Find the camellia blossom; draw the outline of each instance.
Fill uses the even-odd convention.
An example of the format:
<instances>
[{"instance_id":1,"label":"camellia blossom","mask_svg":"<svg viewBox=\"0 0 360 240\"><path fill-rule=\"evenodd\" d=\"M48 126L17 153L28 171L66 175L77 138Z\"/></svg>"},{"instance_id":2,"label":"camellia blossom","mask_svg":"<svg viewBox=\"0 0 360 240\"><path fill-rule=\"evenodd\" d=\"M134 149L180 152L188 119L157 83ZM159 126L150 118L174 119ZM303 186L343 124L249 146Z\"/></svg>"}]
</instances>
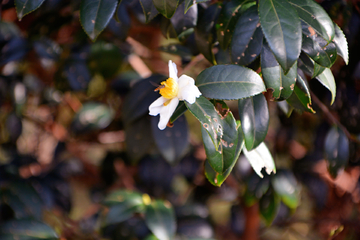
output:
<instances>
[{"instance_id":1,"label":"camellia blossom","mask_svg":"<svg viewBox=\"0 0 360 240\"><path fill-rule=\"evenodd\" d=\"M165 81L161 82L161 86L158 88L161 95L158 99L153 102L149 107L149 114L153 116L160 114L160 120L158 124L159 129L161 130L165 129L168 123L180 100L185 100L192 105L196 100L201 94L201 93L195 83L194 79L186 75L182 75L178 79L177 74L178 73L176 64L169 60L169 78Z\"/></svg>"}]
</instances>

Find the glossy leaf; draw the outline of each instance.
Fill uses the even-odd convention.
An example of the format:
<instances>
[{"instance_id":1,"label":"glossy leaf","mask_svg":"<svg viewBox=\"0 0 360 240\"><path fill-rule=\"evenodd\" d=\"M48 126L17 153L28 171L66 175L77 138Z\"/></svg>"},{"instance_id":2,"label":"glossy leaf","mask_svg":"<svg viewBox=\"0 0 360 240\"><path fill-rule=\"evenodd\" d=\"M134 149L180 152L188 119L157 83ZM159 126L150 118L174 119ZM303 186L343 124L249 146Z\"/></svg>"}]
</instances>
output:
<instances>
[{"instance_id":1,"label":"glossy leaf","mask_svg":"<svg viewBox=\"0 0 360 240\"><path fill-rule=\"evenodd\" d=\"M279 170L276 174L272 176L271 182L275 192L279 195L281 199L284 203L286 205L290 208L295 209L299 204L299 189L300 187L293 173L287 170Z\"/></svg>"},{"instance_id":2,"label":"glossy leaf","mask_svg":"<svg viewBox=\"0 0 360 240\"><path fill-rule=\"evenodd\" d=\"M196 44L198 49L211 64L216 64L214 55L212 50L215 40L216 35L215 28L215 23L221 10L220 5L215 4L208 7L199 17L197 25L195 28L195 38Z\"/></svg>"},{"instance_id":3,"label":"glossy leaf","mask_svg":"<svg viewBox=\"0 0 360 240\"><path fill-rule=\"evenodd\" d=\"M198 15L198 10L197 5L193 5L193 6L189 8L185 15L185 12L184 14L185 3L181 3L177 8L175 13L170 20L180 40L181 41L186 39L187 35L188 34L184 34L187 30L191 30L192 29L196 26Z\"/></svg>"},{"instance_id":4,"label":"glossy leaf","mask_svg":"<svg viewBox=\"0 0 360 240\"><path fill-rule=\"evenodd\" d=\"M322 73L326 68L321 66L312 60L309 56L304 53L301 53L300 55L299 68L311 76L311 78L314 78Z\"/></svg>"},{"instance_id":5,"label":"glossy leaf","mask_svg":"<svg viewBox=\"0 0 360 240\"><path fill-rule=\"evenodd\" d=\"M140 3L142 7L144 14L145 18L145 22L147 23L149 22L159 14L158 10L156 9L155 5L154 5L152 0L140 0Z\"/></svg>"},{"instance_id":6,"label":"glossy leaf","mask_svg":"<svg viewBox=\"0 0 360 240\"><path fill-rule=\"evenodd\" d=\"M0 236L11 236L15 239L42 239L53 240L58 239L58 236L54 230L46 224L39 221L33 220L29 220L23 219L25 220L13 220L7 221L1 224L0 229Z\"/></svg>"},{"instance_id":7,"label":"glossy leaf","mask_svg":"<svg viewBox=\"0 0 360 240\"><path fill-rule=\"evenodd\" d=\"M17 13L17 15L20 21L25 15L26 15L40 7L45 0L15 0L15 5Z\"/></svg>"},{"instance_id":8,"label":"glossy leaf","mask_svg":"<svg viewBox=\"0 0 360 240\"><path fill-rule=\"evenodd\" d=\"M267 134L269 123L269 112L267 102L265 97L263 94L259 94L252 97L244 99L240 99L238 102L239 113L240 117L242 130L244 134L245 144L246 147L249 151L257 147L265 138Z\"/></svg>"},{"instance_id":9,"label":"glossy leaf","mask_svg":"<svg viewBox=\"0 0 360 240\"><path fill-rule=\"evenodd\" d=\"M141 205L143 201L142 199L142 195L139 193L134 191L122 190L116 190L118 191L114 191L107 195L103 202L103 204L110 207L112 206L126 202L131 205Z\"/></svg>"},{"instance_id":10,"label":"glossy leaf","mask_svg":"<svg viewBox=\"0 0 360 240\"><path fill-rule=\"evenodd\" d=\"M113 16L117 8L118 4L118 0L82 0L80 8L80 20L84 30L90 38L94 41L97 37L105 28L108 24L110 20Z\"/></svg>"},{"instance_id":11,"label":"glossy leaf","mask_svg":"<svg viewBox=\"0 0 360 240\"><path fill-rule=\"evenodd\" d=\"M337 55L336 49L336 45L332 42L328 44L325 39L319 36L317 36L312 28L306 25L303 25L303 35L302 50L311 58L317 63L324 67L331 67L334 63L336 59Z\"/></svg>"},{"instance_id":12,"label":"glossy leaf","mask_svg":"<svg viewBox=\"0 0 360 240\"><path fill-rule=\"evenodd\" d=\"M300 55L302 37L301 32L301 25L296 11L287 0L259 0L259 13L261 26L266 39L277 60L285 72L286 74L295 63Z\"/></svg>"},{"instance_id":13,"label":"glossy leaf","mask_svg":"<svg viewBox=\"0 0 360 240\"><path fill-rule=\"evenodd\" d=\"M299 75L298 75L296 84L293 93L287 100L288 103L293 107L298 110L302 112L305 111L313 113L315 113L311 106L311 98L309 88L307 84L303 78Z\"/></svg>"},{"instance_id":14,"label":"glossy leaf","mask_svg":"<svg viewBox=\"0 0 360 240\"><path fill-rule=\"evenodd\" d=\"M297 63L294 64L286 75L276 60L268 45L265 43L261 51L261 69L263 78L267 88L269 88L272 90L272 94L275 100L282 100L286 99L291 96L294 89L295 84L297 75Z\"/></svg>"},{"instance_id":15,"label":"glossy leaf","mask_svg":"<svg viewBox=\"0 0 360 240\"><path fill-rule=\"evenodd\" d=\"M221 139L223 135L223 130L221 124L220 124L222 116L220 114L215 108L213 104L203 96L199 96L201 97L197 98L195 103L193 104L189 104L186 100L185 103L190 112L199 120L202 125L203 128L205 128L209 135L215 147L215 150L218 151L219 145L221 141Z\"/></svg>"},{"instance_id":16,"label":"glossy leaf","mask_svg":"<svg viewBox=\"0 0 360 240\"><path fill-rule=\"evenodd\" d=\"M169 202L165 202L157 200L146 206L145 217L145 222L148 227L156 237L160 240L168 240L172 239L175 233L176 229L176 223L174 210Z\"/></svg>"},{"instance_id":17,"label":"glossy leaf","mask_svg":"<svg viewBox=\"0 0 360 240\"><path fill-rule=\"evenodd\" d=\"M263 218L265 221L266 225L270 226L276 216L280 205L280 199L274 192L271 188L270 188L266 194L260 199L259 203L259 207L260 213Z\"/></svg>"},{"instance_id":18,"label":"glossy leaf","mask_svg":"<svg viewBox=\"0 0 360 240\"><path fill-rule=\"evenodd\" d=\"M316 79L330 91L332 96L330 105L331 103L332 105L334 101L336 96L336 85L334 77L330 69L328 68L326 68L321 74L316 77Z\"/></svg>"},{"instance_id":19,"label":"glossy leaf","mask_svg":"<svg viewBox=\"0 0 360 240\"><path fill-rule=\"evenodd\" d=\"M153 3L157 10L165 17L170 19L174 14L178 5L178 0L153 0Z\"/></svg>"},{"instance_id":20,"label":"glossy leaf","mask_svg":"<svg viewBox=\"0 0 360 240\"><path fill-rule=\"evenodd\" d=\"M150 104L154 101L161 96L158 92L154 92L155 87L150 83L153 82L159 85L162 81L166 80L166 76L160 75L153 75L148 78L140 80L135 84L126 98L124 102L123 112L122 114L127 117L123 119L126 125L130 123L144 115L148 114L149 110L148 109Z\"/></svg>"},{"instance_id":21,"label":"glossy leaf","mask_svg":"<svg viewBox=\"0 0 360 240\"><path fill-rule=\"evenodd\" d=\"M188 131L188 127L186 119L184 116L179 117L172 127L165 128L163 131L158 128L159 116L155 117L152 117L151 120L152 131L156 145L161 154L164 158L166 160L171 164L175 163L183 157L188 147L189 143L188 138L189 138Z\"/></svg>"},{"instance_id":22,"label":"glossy leaf","mask_svg":"<svg viewBox=\"0 0 360 240\"><path fill-rule=\"evenodd\" d=\"M187 12L191 6L194 6L192 5L200 3L209 1L211 0L184 0L185 6L184 12L187 13Z\"/></svg>"},{"instance_id":23,"label":"glossy leaf","mask_svg":"<svg viewBox=\"0 0 360 240\"><path fill-rule=\"evenodd\" d=\"M327 134L325 140L325 144L324 149L325 153L325 157L328 162L328 168L330 173L333 178L336 178L339 172L340 171L344 170L348 162L349 158L349 141L345 133L341 129L334 125Z\"/></svg>"},{"instance_id":24,"label":"glossy leaf","mask_svg":"<svg viewBox=\"0 0 360 240\"><path fill-rule=\"evenodd\" d=\"M326 12L319 4L312 0L289 0L289 2L296 10L300 19L308 25L314 29L314 31L327 41L328 43L332 41L335 35L335 32L333 22L330 18Z\"/></svg>"},{"instance_id":25,"label":"glossy leaf","mask_svg":"<svg viewBox=\"0 0 360 240\"><path fill-rule=\"evenodd\" d=\"M347 65L349 61L348 43L343 32L338 25L334 24L335 26L335 35L334 40L333 40L336 46L337 52L337 54L341 56L344 60Z\"/></svg>"},{"instance_id":26,"label":"glossy leaf","mask_svg":"<svg viewBox=\"0 0 360 240\"><path fill-rule=\"evenodd\" d=\"M209 182L215 186L216 186L220 187L230 174L238 159L244 144L243 134L241 129L238 125L237 133L238 137L237 145L234 156L232 162L227 170L223 173L222 174L215 171L211 166L208 159L205 162L205 167L204 165L205 171L205 175ZM204 143L209 140L209 136L207 133L206 136L203 132L203 139ZM207 147L209 148L211 147L208 143Z\"/></svg>"},{"instance_id":27,"label":"glossy leaf","mask_svg":"<svg viewBox=\"0 0 360 240\"><path fill-rule=\"evenodd\" d=\"M226 49L230 43L233 32L237 21L240 15L240 8L249 0L234 0L226 3L224 5L221 10L218 20L217 25L217 38L221 47L221 48Z\"/></svg>"},{"instance_id":28,"label":"glossy leaf","mask_svg":"<svg viewBox=\"0 0 360 240\"><path fill-rule=\"evenodd\" d=\"M261 171L264 167L266 169L265 170L270 176L271 172L276 173L276 169L274 161L270 152L264 142L263 142L258 145L258 147L250 151L247 151L244 147L243 152L246 157L254 170L262 179L263 177Z\"/></svg>"},{"instance_id":29,"label":"glossy leaf","mask_svg":"<svg viewBox=\"0 0 360 240\"><path fill-rule=\"evenodd\" d=\"M215 172L220 174L224 174L233 164L237 160L237 156L238 152L236 152L238 139L238 133L236 127L236 123L234 118L231 112L228 112L225 118L220 118L221 121L219 122L222 127L223 134L221 140L220 146L216 149L206 129L201 127L204 145L207 158L208 162Z\"/></svg>"},{"instance_id":30,"label":"glossy leaf","mask_svg":"<svg viewBox=\"0 0 360 240\"><path fill-rule=\"evenodd\" d=\"M218 65L206 69L199 74L196 80L196 83L203 96L214 99L229 100L234 99L238 99L250 97L265 91L265 86L261 78L257 73L250 69L245 67L234 65Z\"/></svg>"},{"instance_id":31,"label":"glossy leaf","mask_svg":"<svg viewBox=\"0 0 360 240\"><path fill-rule=\"evenodd\" d=\"M243 65L247 65L254 61L260 53L262 47L263 39L263 34L260 26L258 13L256 6L252 6L243 13L239 18L236 24L233 34L231 42L231 50L232 62L236 64Z\"/></svg>"}]
</instances>

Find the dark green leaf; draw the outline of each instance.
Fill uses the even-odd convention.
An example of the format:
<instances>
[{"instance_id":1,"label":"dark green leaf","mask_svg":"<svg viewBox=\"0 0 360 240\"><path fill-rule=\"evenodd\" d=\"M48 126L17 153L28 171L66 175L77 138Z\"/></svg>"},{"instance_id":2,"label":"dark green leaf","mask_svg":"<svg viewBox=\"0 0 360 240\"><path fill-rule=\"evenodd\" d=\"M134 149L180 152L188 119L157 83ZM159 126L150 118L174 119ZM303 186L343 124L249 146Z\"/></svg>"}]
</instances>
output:
<instances>
[{"instance_id":1,"label":"dark green leaf","mask_svg":"<svg viewBox=\"0 0 360 240\"><path fill-rule=\"evenodd\" d=\"M84 30L90 38L94 41L97 37L104 29L108 24L110 20L114 14L117 8L118 2L117 0L82 0L80 8L80 20Z\"/></svg>"},{"instance_id":2,"label":"dark green leaf","mask_svg":"<svg viewBox=\"0 0 360 240\"><path fill-rule=\"evenodd\" d=\"M164 17L162 17L160 24L160 28L164 37L167 38L176 38L178 37L174 28L172 25L170 20Z\"/></svg>"},{"instance_id":3,"label":"dark green leaf","mask_svg":"<svg viewBox=\"0 0 360 240\"><path fill-rule=\"evenodd\" d=\"M263 178L263 174L261 172L264 167L266 172L266 173L270 175L272 173L270 172L276 173L276 169L274 161L270 152L264 142L261 142L258 146L250 151L249 151L245 148L244 147L243 152L245 156L248 160L254 171L262 178Z\"/></svg>"},{"instance_id":4,"label":"dark green leaf","mask_svg":"<svg viewBox=\"0 0 360 240\"><path fill-rule=\"evenodd\" d=\"M159 85L162 81L166 80L166 76L160 75L153 75L148 78L140 80L135 84L125 100L123 106L123 110L122 115L127 116L123 119L126 125L132 122L142 116L148 114L148 109L150 104L154 101L161 96L158 92L154 92L155 87L150 83L153 82Z\"/></svg>"},{"instance_id":5,"label":"dark green leaf","mask_svg":"<svg viewBox=\"0 0 360 240\"><path fill-rule=\"evenodd\" d=\"M269 123L269 112L267 102L265 97L263 94L259 94L249 98L244 99L240 99L238 102L239 112L241 123L242 130L244 134L245 144L246 147L249 151L257 147L265 138L267 134Z\"/></svg>"},{"instance_id":6,"label":"dark green leaf","mask_svg":"<svg viewBox=\"0 0 360 240\"><path fill-rule=\"evenodd\" d=\"M286 73L289 71L292 66L297 60L300 54L302 37L301 32L301 24L296 11L287 0L259 0L259 9L260 22L266 39L277 60Z\"/></svg>"},{"instance_id":7,"label":"dark green leaf","mask_svg":"<svg viewBox=\"0 0 360 240\"><path fill-rule=\"evenodd\" d=\"M238 135L236 127L236 123L234 118L231 112L228 112L225 118L220 118L221 121L219 122L222 127L223 134L221 140L220 146L216 149L207 131L202 127L202 135L206 154L208 162L215 171L220 174L224 174L233 164L237 159L237 151L236 153L238 139Z\"/></svg>"},{"instance_id":8,"label":"dark green leaf","mask_svg":"<svg viewBox=\"0 0 360 240\"><path fill-rule=\"evenodd\" d=\"M312 0L289 0L290 4L295 8L301 20L314 29L314 31L327 41L328 43L332 41L334 37L335 33L334 26L332 21L324 9L318 4Z\"/></svg>"},{"instance_id":9,"label":"dark green leaf","mask_svg":"<svg viewBox=\"0 0 360 240\"><path fill-rule=\"evenodd\" d=\"M196 4L209 1L211 0L184 0L185 6L185 12L184 10L185 14L189 9L189 8L195 4Z\"/></svg>"},{"instance_id":10,"label":"dark green leaf","mask_svg":"<svg viewBox=\"0 0 360 240\"><path fill-rule=\"evenodd\" d=\"M338 25L334 24L335 26L335 35L334 40L333 40L336 46L337 52L337 54L341 56L344 60L347 65L349 61L348 44L344 34Z\"/></svg>"},{"instance_id":11,"label":"dark green leaf","mask_svg":"<svg viewBox=\"0 0 360 240\"><path fill-rule=\"evenodd\" d=\"M324 67L331 67L336 60L337 54L336 49L336 45L333 43L327 43L326 40L319 36L317 36L312 28L304 24L303 25L303 35L302 50L311 58L317 63Z\"/></svg>"},{"instance_id":12,"label":"dark green leaf","mask_svg":"<svg viewBox=\"0 0 360 240\"><path fill-rule=\"evenodd\" d=\"M187 111L187 108L184 102L185 101L180 101L177 107L172 115L170 119L170 122L173 123L181 116Z\"/></svg>"},{"instance_id":13,"label":"dark green leaf","mask_svg":"<svg viewBox=\"0 0 360 240\"><path fill-rule=\"evenodd\" d=\"M164 159L168 161L170 164L174 164L183 157L187 149L189 144L188 137L188 128L186 118L183 116L179 117L172 127L168 127L163 130L158 129L159 116L155 117L152 117L151 122L152 127L152 131L156 145Z\"/></svg>"},{"instance_id":14,"label":"dark green leaf","mask_svg":"<svg viewBox=\"0 0 360 240\"><path fill-rule=\"evenodd\" d=\"M15 218L19 219L27 217L31 217L31 210L27 208L24 202L22 202L20 198L14 193L7 189L6 189L1 192L0 201L1 202L8 204L14 212L15 216Z\"/></svg>"},{"instance_id":15,"label":"dark green leaf","mask_svg":"<svg viewBox=\"0 0 360 240\"><path fill-rule=\"evenodd\" d=\"M193 56L191 51L188 47L178 44L170 44L166 46L162 46L158 49L161 51L167 52L168 53L177 55L183 58L183 60L188 61L190 61L192 57Z\"/></svg>"},{"instance_id":16,"label":"dark green leaf","mask_svg":"<svg viewBox=\"0 0 360 240\"><path fill-rule=\"evenodd\" d=\"M293 173L287 170L279 170L276 174L272 176L271 181L275 192L279 195L281 199L284 203L286 205L290 208L295 209L299 204L299 189L300 187Z\"/></svg>"},{"instance_id":17,"label":"dark green leaf","mask_svg":"<svg viewBox=\"0 0 360 240\"><path fill-rule=\"evenodd\" d=\"M277 214L280 204L280 199L274 192L271 188L270 188L266 194L260 199L259 204L259 208L261 216L263 217L265 221L268 226L271 225L272 222Z\"/></svg>"},{"instance_id":18,"label":"dark green leaf","mask_svg":"<svg viewBox=\"0 0 360 240\"><path fill-rule=\"evenodd\" d=\"M328 168L330 173L332 177L336 178L339 171L343 170L346 166L348 162L349 158L349 141L345 133L341 129L334 125L330 130L326 136L325 141L325 150L324 148L326 160L328 161Z\"/></svg>"},{"instance_id":19,"label":"dark green leaf","mask_svg":"<svg viewBox=\"0 0 360 240\"><path fill-rule=\"evenodd\" d=\"M126 142L127 147L127 151L132 159L134 163L135 163L148 153L153 146L154 148L154 141L152 135L150 120L151 116L146 116L125 126Z\"/></svg>"},{"instance_id":20,"label":"dark green leaf","mask_svg":"<svg viewBox=\"0 0 360 240\"><path fill-rule=\"evenodd\" d=\"M178 5L178 0L153 0L153 3L157 10L165 17L170 19L174 14Z\"/></svg>"},{"instance_id":21,"label":"dark green leaf","mask_svg":"<svg viewBox=\"0 0 360 240\"><path fill-rule=\"evenodd\" d=\"M145 221L148 227L156 237L160 240L168 240L172 239L175 233L176 227L175 213L170 203L157 200L146 206L145 217Z\"/></svg>"},{"instance_id":22,"label":"dark green leaf","mask_svg":"<svg viewBox=\"0 0 360 240\"><path fill-rule=\"evenodd\" d=\"M214 4L204 10L203 14L200 15L198 21L197 25L195 28L195 39L198 49L204 56L207 60L213 64L216 64L214 55L212 51L213 46L215 41L216 34L215 27L215 23L221 10L221 5Z\"/></svg>"},{"instance_id":23,"label":"dark green leaf","mask_svg":"<svg viewBox=\"0 0 360 240\"><path fill-rule=\"evenodd\" d=\"M221 48L226 49L230 43L233 32L237 21L240 15L240 8L249 0L234 0L226 3L225 4L222 8L218 19L217 26L217 38L221 47Z\"/></svg>"},{"instance_id":24,"label":"dark green leaf","mask_svg":"<svg viewBox=\"0 0 360 240\"><path fill-rule=\"evenodd\" d=\"M41 5L45 0L15 0L15 4L18 18L20 20L26 15L40 7Z\"/></svg>"},{"instance_id":25,"label":"dark green leaf","mask_svg":"<svg viewBox=\"0 0 360 240\"><path fill-rule=\"evenodd\" d=\"M245 205L247 206L251 206L263 197L263 196L268 190L270 186L270 177L266 176L263 178L259 178L259 176L255 173L251 175L246 179L246 190L244 196Z\"/></svg>"},{"instance_id":26,"label":"dark green leaf","mask_svg":"<svg viewBox=\"0 0 360 240\"><path fill-rule=\"evenodd\" d=\"M185 101L185 103L187 107L193 115L197 118L208 133L214 145L216 150L218 150L221 139L223 134L223 130L221 125L220 122L222 116L220 114L215 108L213 104L203 96L199 96L201 97L197 98L195 103L193 104L189 104L189 103Z\"/></svg>"},{"instance_id":27,"label":"dark green leaf","mask_svg":"<svg viewBox=\"0 0 360 240\"><path fill-rule=\"evenodd\" d=\"M192 29L196 26L198 15L198 10L197 5L193 5L186 13L185 15L184 10L184 4L186 3L181 3L178 7L175 13L171 19L170 20L177 34L180 41L186 40L186 39L194 30Z\"/></svg>"},{"instance_id":28,"label":"dark green leaf","mask_svg":"<svg viewBox=\"0 0 360 240\"><path fill-rule=\"evenodd\" d=\"M119 191L114 191L107 195L103 202L103 204L110 207L115 205L122 204L125 202L129 205L133 205L133 206L137 205L141 205L143 203L142 196L140 193L134 191L122 190L117 190Z\"/></svg>"},{"instance_id":29,"label":"dark green leaf","mask_svg":"<svg viewBox=\"0 0 360 240\"><path fill-rule=\"evenodd\" d=\"M244 143L243 134L241 128L238 127L237 134L238 134L237 145L234 156L232 162L229 167L225 172L221 174L215 171L214 170L214 169L210 166L208 158L205 162L205 175L209 182L215 186L216 186L220 187L222 184L230 174L238 159ZM205 141L211 141L208 134L204 134L204 132L202 129L204 143L205 145ZM207 145L207 149L208 148L212 147L208 144Z\"/></svg>"},{"instance_id":30,"label":"dark green leaf","mask_svg":"<svg viewBox=\"0 0 360 240\"><path fill-rule=\"evenodd\" d=\"M127 220L133 216L138 210L139 206L134 206L123 204L117 204L119 205L115 205L109 208L107 213L105 222L105 226L107 225L116 224Z\"/></svg>"},{"instance_id":31,"label":"dark green leaf","mask_svg":"<svg viewBox=\"0 0 360 240\"><path fill-rule=\"evenodd\" d=\"M287 100L288 104L301 112L305 111L313 113L315 113L311 106L311 98L309 88L307 84L303 78L299 75L298 75L296 84L294 90L292 94Z\"/></svg>"},{"instance_id":32,"label":"dark green leaf","mask_svg":"<svg viewBox=\"0 0 360 240\"><path fill-rule=\"evenodd\" d=\"M299 68L311 76L311 78L314 78L323 72L326 68L321 66L312 60L309 56L302 52L300 55Z\"/></svg>"},{"instance_id":33,"label":"dark green leaf","mask_svg":"<svg viewBox=\"0 0 360 240\"><path fill-rule=\"evenodd\" d=\"M144 14L145 18L145 22L148 23L150 21L159 14L159 13L155 7L152 0L140 0L140 3L142 7Z\"/></svg>"},{"instance_id":34,"label":"dark green leaf","mask_svg":"<svg viewBox=\"0 0 360 240\"><path fill-rule=\"evenodd\" d=\"M232 61L236 64L243 65L247 65L254 61L260 53L262 47L263 39L263 34L260 26L258 13L256 6L252 6L243 13L239 18L236 24L231 42L231 51Z\"/></svg>"},{"instance_id":35,"label":"dark green leaf","mask_svg":"<svg viewBox=\"0 0 360 240\"><path fill-rule=\"evenodd\" d=\"M330 105L331 103L332 105L334 101L336 96L336 85L334 77L331 70L328 68L326 68L321 74L316 77L316 79L330 91L332 96Z\"/></svg>"},{"instance_id":36,"label":"dark green leaf","mask_svg":"<svg viewBox=\"0 0 360 240\"><path fill-rule=\"evenodd\" d=\"M199 74L196 80L197 85L204 96L209 98L216 99L226 100L246 98L260 93L265 91L265 86L261 78L257 73L250 69L245 67L234 65L218 65L206 69Z\"/></svg>"},{"instance_id":37,"label":"dark green leaf","mask_svg":"<svg viewBox=\"0 0 360 240\"><path fill-rule=\"evenodd\" d=\"M0 236L7 235L12 235L14 240L15 239L49 239L53 240L58 239L58 237L56 233L52 228L45 224L39 221L33 220L11 220L3 223L0 227Z\"/></svg>"},{"instance_id":38,"label":"dark green leaf","mask_svg":"<svg viewBox=\"0 0 360 240\"><path fill-rule=\"evenodd\" d=\"M274 99L278 100L282 100L286 99L291 96L295 85L297 74L297 64L294 64L286 75L283 70L279 65L269 47L266 43L264 45L261 52L261 69L263 77L266 87L271 89Z\"/></svg>"}]
</instances>

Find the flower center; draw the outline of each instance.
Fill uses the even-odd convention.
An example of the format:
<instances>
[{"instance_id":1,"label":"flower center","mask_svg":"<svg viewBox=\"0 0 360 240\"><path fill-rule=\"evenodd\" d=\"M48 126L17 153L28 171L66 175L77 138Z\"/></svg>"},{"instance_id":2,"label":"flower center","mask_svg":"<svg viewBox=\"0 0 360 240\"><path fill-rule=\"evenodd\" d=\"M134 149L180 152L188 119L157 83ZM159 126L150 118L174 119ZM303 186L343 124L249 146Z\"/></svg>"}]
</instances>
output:
<instances>
[{"instance_id":1,"label":"flower center","mask_svg":"<svg viewBox=\"0 0 360 240\"><path fill-rule=\"evenodd\" d=\"M178 92L178 83L173 78L169 78L165 81L161 82L161 85L165 86L159 90L161 91L159 91L162 96L168 99L171 99L177 96Z\"/></svg>"}]
</instances>

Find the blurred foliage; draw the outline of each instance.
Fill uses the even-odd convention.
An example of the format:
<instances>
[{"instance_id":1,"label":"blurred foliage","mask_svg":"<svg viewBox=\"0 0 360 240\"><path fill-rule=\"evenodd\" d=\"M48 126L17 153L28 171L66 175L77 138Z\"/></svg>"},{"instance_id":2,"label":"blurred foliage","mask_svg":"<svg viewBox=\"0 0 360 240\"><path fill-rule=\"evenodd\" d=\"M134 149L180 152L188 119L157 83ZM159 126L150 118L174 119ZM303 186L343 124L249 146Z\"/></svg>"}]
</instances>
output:
<instances>
[{"instance_id":1,"label":"blurred foliage","mask_svg":"<svg viewBox=\"0 0 360 240\"><path fill-rule=\"evenodd\" d=\"M230 1L178 0L5 0L1 2L0 45L0 239L66 239L70 240L107 239L246 239L358 239L360 235L359 217L360 187L360 51L359 47L360 1L323 0L234 0ZM193 104L181 101L164 131L157 129L158 117L149 116L148 106L160 96L154 89L169 76L167 62L170 58L177 64L180 75L184 73L194 78L203 95Z\"/></svg>"}]
</instances>

